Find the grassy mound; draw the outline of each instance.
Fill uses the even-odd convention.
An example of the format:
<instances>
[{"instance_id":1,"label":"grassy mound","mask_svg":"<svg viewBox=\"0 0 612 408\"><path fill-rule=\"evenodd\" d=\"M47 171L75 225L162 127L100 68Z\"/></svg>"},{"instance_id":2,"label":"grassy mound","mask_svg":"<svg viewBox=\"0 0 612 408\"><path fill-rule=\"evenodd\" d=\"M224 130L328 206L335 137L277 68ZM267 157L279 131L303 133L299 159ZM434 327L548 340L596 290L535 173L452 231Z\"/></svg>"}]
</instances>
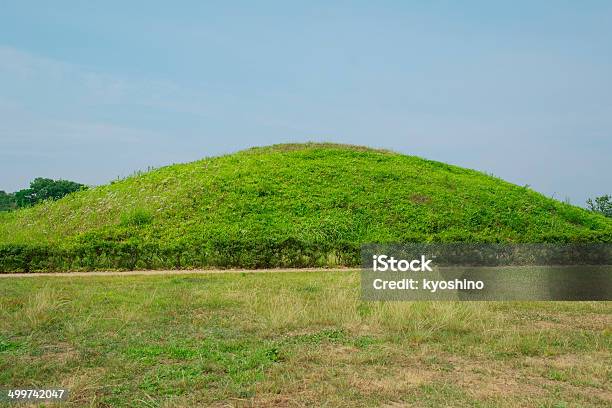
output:
<instances>
[{"instance_id":1,"label":"grassy mound","mask_svg":"<svg viewBox=\"0 0 612 408\"><path fill-rule=\"evenodd\" d=\"M93 269L225 267L288 267L358 265L360 244L371 242L578 242L612 242L612 220L551 199L533 191L475 171L406 155L352 146L325 144L300 144L255 148L230 155L165 167L22 210L0 214L0 271Z\"/></svg>"}]
</instances>

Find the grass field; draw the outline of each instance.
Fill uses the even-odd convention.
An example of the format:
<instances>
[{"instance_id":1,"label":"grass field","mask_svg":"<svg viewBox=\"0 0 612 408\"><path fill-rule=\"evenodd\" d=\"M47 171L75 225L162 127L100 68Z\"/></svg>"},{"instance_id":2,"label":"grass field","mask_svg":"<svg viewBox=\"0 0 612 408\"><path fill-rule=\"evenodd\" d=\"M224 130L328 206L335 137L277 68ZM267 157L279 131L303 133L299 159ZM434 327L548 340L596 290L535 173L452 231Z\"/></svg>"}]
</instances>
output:
<instances>
[{"instance_id":1,"label":"grass field","mask_svg":"<svg viewBox=\"0 0 612 408\"><path fill-rule=\"evenodd\" d=\"M468 303L366 303L359 300L359 273L351 271L327 272L237 273L199 275L5 278L0 281L0 388L23 386L71 388L69 406L330 406L416 406L543 407L610 406L612 402L612 302Z\"/></svg>"},{"instance_id":2,"label":"grass field","mask_svg":"<svg viewBox=\"0 0 612 408\"><path fill-rule=\"evenodd\" d=\"M0 273L7 272L133 269L249 268L358 266L360 245L370 243L443 242L612 242L612 219L544 196L525 186L518 186L480 172L412 156L354 146L326 144L298 144L255 148L229 155L165 167L20 210L0 213Z\"/></svg>"}]
</instances>

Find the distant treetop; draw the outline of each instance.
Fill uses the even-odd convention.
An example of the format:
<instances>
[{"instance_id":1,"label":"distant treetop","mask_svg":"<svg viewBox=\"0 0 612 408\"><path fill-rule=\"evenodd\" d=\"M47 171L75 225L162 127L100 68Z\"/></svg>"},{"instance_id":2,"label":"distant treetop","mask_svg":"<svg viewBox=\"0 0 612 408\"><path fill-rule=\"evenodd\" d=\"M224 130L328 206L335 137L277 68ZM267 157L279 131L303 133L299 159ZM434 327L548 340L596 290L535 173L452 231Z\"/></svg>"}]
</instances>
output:
<instances>
[{"instance_id":1,"label":"distant treetop","mask_svg":"<svg viewBox=\"0 0 612 408\"><path fill-rule=\"evenodd\" d=\"M592 211L600 213L608 217L612 217L612 195L605 195L603 196L597 197L593 199L588 199L587 204L588 208Z\"/></svg>"},{"instance_id":2,"label":"distant treetop","mask_svg":"<svg viewBox=\"0 0 612 408\"><path fill-rule=\"evenodd\" d=\"M47 178L43 178L39 177L34 179L30 184L29 188L23 189L13 193L7 193L0 190L0 211L5 211L17 208L27 207L48 199L55 200L61 198L70 193L77 191L87 189L87 186L76 182L65 180L54 180Z\"/></svg>"}]
</instances>

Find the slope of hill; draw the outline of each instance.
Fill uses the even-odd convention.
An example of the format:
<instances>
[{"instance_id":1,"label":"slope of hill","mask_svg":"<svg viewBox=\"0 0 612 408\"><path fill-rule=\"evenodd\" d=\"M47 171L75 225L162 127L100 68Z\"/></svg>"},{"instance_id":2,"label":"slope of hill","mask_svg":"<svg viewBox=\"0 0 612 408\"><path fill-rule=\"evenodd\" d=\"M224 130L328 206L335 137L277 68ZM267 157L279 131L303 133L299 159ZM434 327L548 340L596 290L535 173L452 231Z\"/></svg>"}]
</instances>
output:
<instances>
[{"instance_id":1,"label":"slope of hill","mask_svg":"<svg viewBox=\"0 0 612 408\"><path fill-rule=\"evenodd\" d=\"M359 244L371 242L458 241L485 242L612 242L612 220L554 200L533 191L475 171L411 156L353 146L326 144L298 144L254 148L234 154L165 167L22 210L0 214L0 271L147 268L326 266L359 264Z\"/></svg>"}]
</instances>

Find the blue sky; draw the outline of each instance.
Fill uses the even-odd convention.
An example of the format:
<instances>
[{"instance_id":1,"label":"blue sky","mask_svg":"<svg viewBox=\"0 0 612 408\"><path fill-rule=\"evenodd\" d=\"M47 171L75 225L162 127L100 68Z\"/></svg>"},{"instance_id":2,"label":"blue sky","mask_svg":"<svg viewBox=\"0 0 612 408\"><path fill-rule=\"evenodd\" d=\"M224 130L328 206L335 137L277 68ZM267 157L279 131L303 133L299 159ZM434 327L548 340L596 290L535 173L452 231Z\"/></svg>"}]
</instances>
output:
<instances>
[{"instance_id":1,"label":"blue sky","mask_svg":"<svg viewBox=\"0 0 612 408\"><path fill-rule=\"evenodd\" d=\"M118 1L90 2L64 1L42 2L3 1L0 16L0 190L13 191L24 187L36 176L70 179L90 184L100 184L140 169L226 153L257 145L306 141L330 141L382 147L485 171L521 185L527 184L545 194L583 206L586 197L612 192L612 1L477 1L286 2Z\"/></svg>"}]
</instances>

